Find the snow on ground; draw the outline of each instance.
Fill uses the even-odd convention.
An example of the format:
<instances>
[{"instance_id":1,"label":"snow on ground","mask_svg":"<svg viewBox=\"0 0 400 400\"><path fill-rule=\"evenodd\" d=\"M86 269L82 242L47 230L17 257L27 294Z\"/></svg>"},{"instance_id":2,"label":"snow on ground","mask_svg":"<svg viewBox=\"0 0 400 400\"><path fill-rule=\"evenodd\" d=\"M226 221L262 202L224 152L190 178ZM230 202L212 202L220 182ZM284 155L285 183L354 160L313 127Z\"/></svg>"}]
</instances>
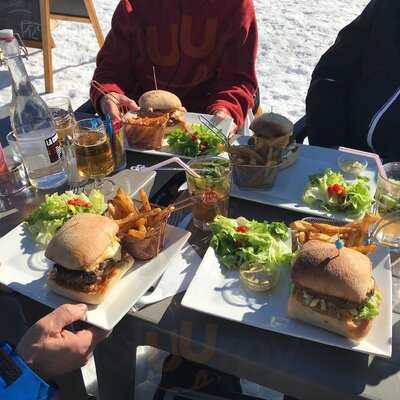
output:
<instances>
[{"instance_id":1,"label":"snow on ground","mask_svg":"<svg viewBox=\"0 0 400 400\"><path fill-rule=\"evenodd\" d=\"M257 69L263 105L266 110L273 110L284 114L295 120L304 115L304 101L312 71L320 56L334 41L338 31L363 10L368 0L279 0L254 0L258 21L260 41ZM67 22L60 22L52 34L57 47L53 50L54 85L56 93L71 96L74 108L85 102L88 97L88 85L93 73L98 46L90 25ZM30 48L30 57L26 65L32 80L39 93L44 93L43 67L41 51ZM119 0L94 0L95 6L104 34L110 29L111 16ZM10 82L6 71L3 68L0 72L0 109L11 100Z\"/></svg>"}]
</instances>

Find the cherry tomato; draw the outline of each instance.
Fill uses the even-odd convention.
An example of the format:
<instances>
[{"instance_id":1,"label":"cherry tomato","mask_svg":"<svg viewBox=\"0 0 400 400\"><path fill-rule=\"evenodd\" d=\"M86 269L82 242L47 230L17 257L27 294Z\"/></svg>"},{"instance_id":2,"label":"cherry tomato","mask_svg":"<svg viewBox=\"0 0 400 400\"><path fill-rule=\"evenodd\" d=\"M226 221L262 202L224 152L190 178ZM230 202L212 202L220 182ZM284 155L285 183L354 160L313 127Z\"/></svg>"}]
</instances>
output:
<instances>
[{"instance_id":1,"label":"cherry tomato","mask_svg":"<svg viewBox=\"0 0 400 400\"><path fill-rule=\"evenodd\" d=\"M331 197L335 196L340 197L342 197L346 195L346 191L343 185L337 183L328 186L328 193Z\"/></svg>"},{"instance_id":2,"label":"cherry tomato","mask_svg":"<svg viewBox=\"0 0 400 400\"><path fill-rule=\"evenodd\" d=\"M89 208L91 207L91 204L90 204L86 201L82 199L78 198L76 199L71 199L67 201L67 204L70 205L75 206L79 206Z\"/></svg>"},{"instance_id":3,"label":"cherry tomato","mask_svg":"<svg viewBox=\"0 0 400 400\"><path fill-rule=\"evenodd\" d=\"M197 141L198 140L198 136L194 134L192 135L191 136L191 140L193 141Z\"/></svg>"},{"instance_id":4,"label":"cherry tomato","mask_svg":"<svg viewBox=\"0 0 400 400\"><path fill-rule=\"evenodd\" d=\"M241 233L246 233L248 230L249 229L245 226L241 225L235 228L236 232Z\"/></svg>"}]
</instances>

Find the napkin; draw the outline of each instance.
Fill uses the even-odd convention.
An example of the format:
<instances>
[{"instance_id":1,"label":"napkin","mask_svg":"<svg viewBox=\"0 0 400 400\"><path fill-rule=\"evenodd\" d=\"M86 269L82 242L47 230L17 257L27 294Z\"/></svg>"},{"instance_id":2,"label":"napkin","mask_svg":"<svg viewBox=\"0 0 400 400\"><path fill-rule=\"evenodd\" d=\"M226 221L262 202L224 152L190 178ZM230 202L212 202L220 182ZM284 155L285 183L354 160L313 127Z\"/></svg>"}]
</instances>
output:
<instances>
[{"instance_id":1,"label":"napkin","mask_svg":"<svg viewBox=\"0 0 400 400\"><path fill-rule=\"evenodd\" d=\"M135 312L150 304L152 304L186 290L195 274L202 260L191 245L187 245L170 261L166 270L152 292L149 292L140 298L140 300L132 307L131 312Z\"/></svg>"}]
</instances>

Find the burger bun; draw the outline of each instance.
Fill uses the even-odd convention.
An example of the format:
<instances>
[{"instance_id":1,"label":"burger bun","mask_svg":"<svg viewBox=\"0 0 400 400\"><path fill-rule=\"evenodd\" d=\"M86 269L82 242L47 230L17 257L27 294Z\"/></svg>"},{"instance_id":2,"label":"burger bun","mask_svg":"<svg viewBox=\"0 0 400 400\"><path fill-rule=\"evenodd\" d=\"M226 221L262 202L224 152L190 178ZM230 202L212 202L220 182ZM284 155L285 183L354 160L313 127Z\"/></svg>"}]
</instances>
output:
<instances>
[{"instance_id":1,"label":"burger bun","mask_svg":"<svg viewBox=\"0 0 400 400\"><path fill-rule=\"evenodd\" d=\"M148 112L157 112L155 111L171 112L171 111L183 109L181 101L176 95L170 92L163 90L152 90L147 92L146 92L139 98L138 103L141 111Z\"/></svg>"},{"instance_id":2,"label":"burger bun","mask_svg":"<svg viewBox=\"0 0 400 400\"><path fill-rule=\"evenodd\" d=\"M373 320L361 320L357 323L350 319L343 320L335 318L329 315L316 311L302 303L298 298L298 297L292 294L289 298L288 305L288 313L289 317L305 322L312 325L332 332L348 338L357 342L364 338L369 332L373 324Z\"/></svg>"},{"instance_id":3,"label":"burger bun","mask_svg":"<svg viewBox=\"0 0 400 400\"><path fill-rule=\"evenodd\" d=\"M61 227L52 239L48 245L45 252L45 257L67 269L74 270L80 270L89 265L93 264L103 253L115 238L119 228L116 222L106 217L95 214L84 213L76 215Z\"/></svg>"},{"instance_id":4,"label":"burger bun","mask_svg":"<svg viewBox=\"0 0 400 400\"><path fill-rule=\"evenodd\" d=\"M249 128L253 131L255 136L260 137L268 138L272 138L284 136L292 136L294 124L290 120L283 116L279 114L273 113L264 113L258 117L253 120Z\"/></svg>"}]
</instances>

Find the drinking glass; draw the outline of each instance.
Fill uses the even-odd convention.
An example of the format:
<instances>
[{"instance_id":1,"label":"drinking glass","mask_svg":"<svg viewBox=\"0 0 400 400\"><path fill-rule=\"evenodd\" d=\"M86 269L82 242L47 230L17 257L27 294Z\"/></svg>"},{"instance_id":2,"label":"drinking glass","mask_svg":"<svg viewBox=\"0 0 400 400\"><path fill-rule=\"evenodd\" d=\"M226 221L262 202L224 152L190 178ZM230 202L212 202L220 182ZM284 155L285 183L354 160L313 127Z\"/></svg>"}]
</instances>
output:
<instances>
[{"instance_id":1,"label":"drinking glass","mask_svg":"<svg viewBox=\"0 0 400 400\"><path fill-rule=\"evenodd\" d=\"M94 187L102 191L104 195L108 195L112 193L114 185L112 181L103 179L114 170L114 163L111 145L107 136L103 122L98 118L79 120L75 125L73 135L73 143L75 151L76 161L78 171L81 176L94 180Z\"/></svg>"},{"instance_id":2,"label":"drinking glass","mask_svg":"<svg viewBox=\"0 0 400 400\"><path fill-rule=\"evenodd\" d=\"M229 160L219 157L204 156L192 160L189 165L193 169L200 175L200 179L187 172L186 173L189 194L193 200L192 212L194 225L198 228L204 230L208 230L210 224L217 215L227 216L229 211L229 199L231 180L231 169Z\"/></svg>"},{"instance_id":3,"label":"drinking glass","mask_svg":"<svg viewBox=\"0 0 400 400\"><path fill-rule=\"evenodd\" d=\"M375 211L382 218L374 228L371 235L373 239L382 245L387 247L394 252L400 252L400 162L394 162L383 165L383 167L386 177L379 173L375 198ZM400 277L400 264L393 268L393 274Z\"/></svg>"},{"instance_id":4,"label":"drinking glass","mask_svg":"<svg viewBox=\"0 0 400 400\"><path fill-rule=\"evenodd\" d=\"M9 153L10 152L16 157L22 158L19 149L18 150L17 140L15 136L14 131L10 131L6 136L6 140L8 144L9 149Z\"/></svg>"},{"instance_id":5,"label":"drinking glass","mask_svg":"<svg viewBox=\"0 0 400 400\"><path fill-rule=\"evenodd\" d=\"M17 193L29 186L29 183L24 166L21 159L15 156L12 152L11 148L8 145L3 151L6 159L7 169L0 171L0 196L9 196Z\"/></svg>"},{"instance_id":6,"label":"drinking glass","mask_svg":"<svg viewBox=\"0 0 400 400\"><path fill-rule=\"evenodd\" d=\"M33 128L29 125L19 127L21 132L25 132L26 134L19 135L17 131L10 132L6 137L12 147L12 151L22 160L29 178L31 184L36 188L45 190L59 187L66 183L67 178L65 172L58 138L54 130L49 130L47 126L43 127L39 125Z\"/></svg>"},{"instance_id":7,"label":"drinking glass","mask_svg":"<svg viewBox=\"0 0 400 400\"><path fill-rule=\"evenodd\" d=\"M66 136L72 137L75 123L76 123L71 103L69 97L58 96L56 97L50 97L46 98L46 102L49 108L49 110L54 120L55 128L61 145L63 145L64 140Z\"/></svg>"}]
</instances>

